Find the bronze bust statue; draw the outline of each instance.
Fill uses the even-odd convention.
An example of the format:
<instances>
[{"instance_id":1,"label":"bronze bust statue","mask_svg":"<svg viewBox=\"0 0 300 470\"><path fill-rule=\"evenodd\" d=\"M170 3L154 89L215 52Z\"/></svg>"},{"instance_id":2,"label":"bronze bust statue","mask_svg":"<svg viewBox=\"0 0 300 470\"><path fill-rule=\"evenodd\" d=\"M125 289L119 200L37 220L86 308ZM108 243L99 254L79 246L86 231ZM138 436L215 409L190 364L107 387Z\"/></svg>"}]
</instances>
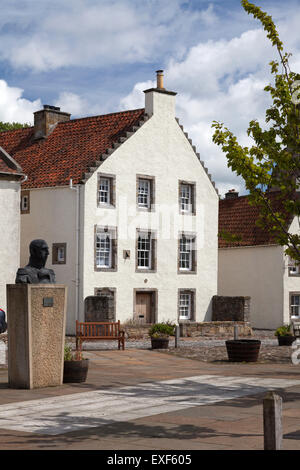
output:
<instances>
[{"instance_id":1,"label":"bronze bust statue","mask_svg":"<svg viewBox=\"0 0 300 470\"><path fill-rule=\"evenodd\" d=\"M17 272L16 279L15 283L30 284L48 284L46 283L55 284L55 274L53 270L45 268L45 266L49 253L49 249L47 244L44 240L36 239L31 242L29 248L30 253L30 257L28 265L23 268L19 268Z\"/></svg>"}]
</instances>

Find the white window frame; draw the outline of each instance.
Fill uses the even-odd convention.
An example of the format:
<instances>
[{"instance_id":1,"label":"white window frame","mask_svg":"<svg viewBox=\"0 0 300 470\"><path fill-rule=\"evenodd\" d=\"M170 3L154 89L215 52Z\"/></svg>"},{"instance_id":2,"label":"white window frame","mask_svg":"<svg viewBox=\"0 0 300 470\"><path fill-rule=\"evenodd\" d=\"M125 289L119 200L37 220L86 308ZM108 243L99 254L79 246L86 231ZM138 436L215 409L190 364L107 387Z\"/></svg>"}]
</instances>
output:
<instances>
[{"instance_id":1,"label":"white window frame","mask_svg":"<svg viewBox=\"0 0 300 470\"><path fill-rule=\"evenodd\" d=\"M111 192L111 181L110 177L100 176L99 180L98 199L98 203L102 205L110 205L111 203L111 196L110 198ZM101 200L104 199L106 200Z\"/></svg>"},{"instance_id":2,"label":"white window frame","mask_svg":"<svg viewBox=\"0 0 300 470\"><path fill-rule=\"evenodd\" d=\"M108 269L112 268L112 237L110 232L106 231L97 231L96 236L96 267L102 269ZM105 263L101 265L101 259L105 259ZM105 244L101 243L103 240ZM108 245L107 242L107 238L108 240Z\"/></svg>"},{"instance_id":3,"label":"white window frame","mask_svg":"<svg viewBox=\"0 0 300 470\"><path fill-rule=\"evenodd\" d=\"M152 268L152 236L151 232L142 232L142 231L137 233L137 269L142 269L151 270ZM146 241L143 243L148 243L148 249L142 248L141 249L140 243L144 240ZM140 264L140 263L143 259L144 263L148 257L148 266L144 264L144 265Z\"/></svg>"},{"instance_id":4,"label":"white window frame","mask_svg":"<svg viewBox=\"0 0 300 470\"><path fill-rule=\"evenodd\" d=\"M179 269L182 271L192 271L193 267L193 249L194 237L185 235L181 235L179 242ZM185 247L189 244L189 249L187 250L188 249L183 250L183 244L185 240ZM188 264L188 266L185 265ZM184 259L183 257L184 254Z\"/></svg>"},{"instance_id":5,"label":"white window frame","mask_svg":"<svg viewBox=\"0 0 300 470\"><path fill-rule=\"evenodd\" d=\"M300 274L300 268L299 264L297 264L295 260L289 257L288 260L288 274L291 276L296 276Z\"/></svg>"},{"instance_id":6,"label":"white window frame","mask_svg":"<svg viewBox=\"0 0 300 470\"><path fill-rule=\"evenodd\" d=\"M151 182L149 179L143 178L138 178L138 192L137 203L139 208L143 208L148 209L151 207Z\"/></svg>"},{"instance_id":7,"label":"white window frame","mask_svg":"<svg viewBox=\"0 0 300 470\"><path fill-rule=\"evenodd\" d=\"M192 309L192 293L190 292L180 292L179 295L179 320L189 320L191 319ZM186 312L186 314L182 314L182 312Z\"/></svg>"},{"instance_id":8,"label":"white window frame","mask_svg":"<svg viewBox=\"0 0 300 470\"><path fill-rule=\"evenodd\" d=\"M192 196L193 188L191 184L185 183L181 183L180 186L180 208L182 212L187 213L192 213L193 209L192 204Z\"/></svg>"},{"instance_id":9,"label":"white window frame","mask_svg":"<svg viewBox=\"0 0 300 470\"><path fill-rule=\"evenodd\" d=\"M300 318L300 293L291 293L290 296L290 317L296 317ZM293 304L293 297L298 297L298 304L294 302ZM298 312L296 314L294 309L297 309Z\"/></svg>"}]
</instances>

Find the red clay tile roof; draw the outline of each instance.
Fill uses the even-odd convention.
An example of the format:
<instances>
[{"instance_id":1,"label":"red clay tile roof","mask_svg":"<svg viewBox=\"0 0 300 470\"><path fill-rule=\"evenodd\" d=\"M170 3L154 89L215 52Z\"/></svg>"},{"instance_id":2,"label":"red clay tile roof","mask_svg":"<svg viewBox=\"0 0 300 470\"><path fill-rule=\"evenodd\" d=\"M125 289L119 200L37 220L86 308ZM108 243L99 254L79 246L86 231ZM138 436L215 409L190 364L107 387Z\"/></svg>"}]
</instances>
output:
<instances>
[{"instance_id":1,"label":"red clay tile roof","mask_svg":"<svg viewBox=\"0 0 300 470\"><path fill-rule=\"evenodd\" d=\"M14 160L10 158L11 157L5 153L0 145L0 174L5 174L5 175L9 174L17 176L23 175L22 171L20 167L18 169L18 166Z\"/></svg>"},{"instance_id":2,"label":"red clay tile roof","mask_svg":"<svg viewBox=\"0 0 300 470\"><path fill-rule=\"evenodd\" d=\"M33 127L9 131L0 132L0 146L17 161L28 178L22 187L26 188L50 187L68 185L71 178L74 184L78 184L93 165L107 149L111 148L112 144L138 123L144 115L144 109L135 110L71 120L57 124L54 130L46 139L35 141L33 137Z\"/></svg>"},{"instance_id":3,"label":"red clay tile roof","mask_svg":"<svg viewBox=\"0 0 300 470\"><path fill-rule=\"evenodd\" d=\"M219 201L219 233L223 231L242 238L238 241L229 241L222 239L220 235L219 236L219 248L243 246L252 246L277 244L274 235L270 233L267 229L260 228L255 224L259 217L259 211L258 207L250 205L247 196L242 196L230 199L224 199ZM278 192L273 191L269 196L274 208L279 208L280 204L278 200L276 200ZM288 214L286 223L288 228L293 218Z\"/></svg>"}]
</instances>

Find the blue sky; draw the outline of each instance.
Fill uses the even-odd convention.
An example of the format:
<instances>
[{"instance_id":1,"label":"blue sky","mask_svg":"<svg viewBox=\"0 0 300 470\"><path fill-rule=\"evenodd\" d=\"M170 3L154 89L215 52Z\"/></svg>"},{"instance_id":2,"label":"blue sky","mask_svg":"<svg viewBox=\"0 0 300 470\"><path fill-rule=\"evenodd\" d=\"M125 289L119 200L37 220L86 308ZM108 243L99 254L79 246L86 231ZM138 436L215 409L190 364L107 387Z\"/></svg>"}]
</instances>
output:
<instances>
[{"instance_id":1,"label":"blue sky","mask_svg":"<svg viewBox=\"0 0 300 470\"><path fill-rule=\"evenodd\" d=\"M11 121L32 122L32 113L45 104L58 105L74 117L107 113L144 106L144 96L142 90L154 84L156 69L165 69L165 87L177 92L177 115L197 147L221 193L234 187L242 193L244 184L227 168L225 155L211 141L213 120L222 121L235 133L243 144L248 143L246 132L249 121L256 117L263 123L265 109L270 100L262 88L271 80L268 64L276 55L258 22L244 12L239 0L5 0L1 0L0 23L0 120ZM287 50L293 53L291 63L295 71L300 71L300 40L298 32L300 21L300 3L293 0L254 0L259 6L272 15Z\"/></svg>"}]
</instances>

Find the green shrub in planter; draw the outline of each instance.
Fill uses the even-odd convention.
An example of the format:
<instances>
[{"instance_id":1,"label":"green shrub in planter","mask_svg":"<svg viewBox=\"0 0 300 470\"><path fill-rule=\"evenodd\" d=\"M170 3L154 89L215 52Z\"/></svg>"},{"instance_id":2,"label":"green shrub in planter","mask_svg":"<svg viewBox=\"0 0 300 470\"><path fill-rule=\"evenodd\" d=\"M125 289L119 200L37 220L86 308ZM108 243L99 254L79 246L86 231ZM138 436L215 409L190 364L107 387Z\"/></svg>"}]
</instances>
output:
<instances>
[{"instance_id":1,"label":"green shrub in planter","mask_svg":"<svg viewBox=\"0 0 300 470\"><path fill-rule=\"evenodd\" d=\"M279 346L290 346L295 340L296 339L291 329L291 325L284 325L280 327L275 331L275 336L277 336Z\"/></svg>"},{"instance_id":2,"label":"green shrub in planter","mask_svg":"<svg viewBox=\"0 0 300 470\"><path fill-rule=\"evenodd\" d=\"M169 337L170 335L174 335L175 325L169 322L161 322L163 323L158 323L151 326L149 330L149 334L151 338L151 341L152 349L167 349L169 344Z\"/></svg>"},{"instance_id":3,"label":"green shrub in planter","mask_svg":"<svg viewBox=\"0 0 300 470\"><path fill-rule=\"evenodd\" d=\"M275 336L293 336L293 334L291 330L291 325L284 325L276 329L275 334Z\"/></svg>"},{"instance_id":4,"label":"green shrub in planter","mask_svg":"<svg viewBox=\"0 0 300 470\"><path fill-rule=\"evenodd\" d=\"M166 337L174 335L175 325L169 322L160 322L162 323L157 323L151 326L149 330L149 336L152 338Z\"/></svg>"}]
</instances>

